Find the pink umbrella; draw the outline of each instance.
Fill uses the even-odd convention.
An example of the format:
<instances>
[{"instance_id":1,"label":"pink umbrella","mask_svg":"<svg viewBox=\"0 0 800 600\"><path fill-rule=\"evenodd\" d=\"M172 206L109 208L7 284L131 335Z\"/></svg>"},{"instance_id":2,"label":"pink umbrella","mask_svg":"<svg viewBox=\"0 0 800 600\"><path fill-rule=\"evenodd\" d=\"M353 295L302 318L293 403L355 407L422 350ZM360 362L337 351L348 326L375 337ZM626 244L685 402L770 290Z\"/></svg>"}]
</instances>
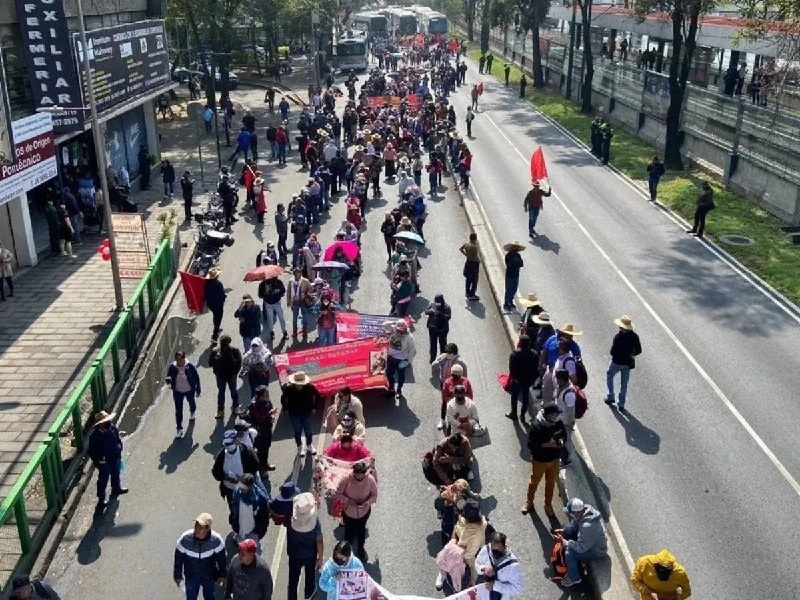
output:
<instances>
[{"instance_id":1,"label":"pink umbrella","mask_svg":"<svg viewBox=\"0 0 800 600\"><path fill-rule=\"evenodd\" d=\"M340 247L345 256L349 261L353 261L357 258L359 251L358 245L354 242L350 241L340 241L334 243L325 249L323 259L327 261L332 260L337 249Z\"/></svg>"}]
</instances>

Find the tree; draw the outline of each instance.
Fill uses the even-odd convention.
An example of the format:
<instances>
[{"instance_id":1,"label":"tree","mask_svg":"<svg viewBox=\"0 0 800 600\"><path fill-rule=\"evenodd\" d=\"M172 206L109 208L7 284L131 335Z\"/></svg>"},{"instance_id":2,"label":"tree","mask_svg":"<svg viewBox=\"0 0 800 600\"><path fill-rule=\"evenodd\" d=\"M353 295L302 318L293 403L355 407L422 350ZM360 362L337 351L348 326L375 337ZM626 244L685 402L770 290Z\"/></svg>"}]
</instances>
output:
<instances>
[{"instance_id":1,"label":"tree","mask_svg":"<svg viewBox=\"0 0 800 600\"><path fill-rule=\"evenodd\" d=\"M467 36L469 41L474 41L474 32L475 18L477 10L477 0L464 0L465 16L467 31Z\"/></svg>"},{"instance_id":2,"label":"tree","mask_svg":"<svg viewBox=\"0 0 800 600\"><path fill-rule=\"evenodd\" d=\"M584 71L582 84L581 105L581 112L588 114L592 112L592 84L594 72L591 42L591 22L592 0L577 0L578 7L581 13L583 54L583 67Z\"/></svg>"},{"instance_id":3,"label":"tree","mask_svg":"<svg viewBox=\"0 0 800 600\"><path fill-rule=\"evenodd\" d=\"M531 67L533 75L533 86L540 89L544 87L544 82L543 71L541 61L540 38L540 28L549 11L550 3L548 0L516 0L516 6L520 14L519 24L524 40L527 36L527 32L532 31L532 63Z\"/></svg>"},{"instance_id":4,"label":"tree","mask_svg":"<svg viewBox=\"0 0 800 600\"><path fill-rule=\"evenodd\" d=\"M489 50L489 42L491 26L492 6L492 0L482 0L481 28L480 33L480 39L481 53L486 54Z\"/></svg>"},{"instance_id":5,"label":"tree","mask_svg":"<svg viewBox=\"0 0 800 600\"><path fill-rule=\"evenodd\" d=\"M683 165L680 150L681 140L680 119L693 57L696 49L696 40L700 16L713 7L715 2L707 0L641 0L635 3L635 12L640 19L644 19L647 14L653 12L667 12L672 26L672 52L669 69L669 84L670 104L667 111L664 162L665 168L682 171Z\"/></svg>"}]
</instances>

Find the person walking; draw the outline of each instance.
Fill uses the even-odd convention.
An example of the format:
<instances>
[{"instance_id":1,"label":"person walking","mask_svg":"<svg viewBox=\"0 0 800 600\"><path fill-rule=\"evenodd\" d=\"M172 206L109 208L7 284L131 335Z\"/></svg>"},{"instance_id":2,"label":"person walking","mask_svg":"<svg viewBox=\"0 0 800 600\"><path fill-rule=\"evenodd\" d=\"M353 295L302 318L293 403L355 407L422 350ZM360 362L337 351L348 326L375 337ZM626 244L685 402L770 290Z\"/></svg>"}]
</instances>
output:
<instances>
[{"instance_id":1,"label":"person walking","mask_svg":"<svg viewBox=\"0 0 800 600\"><path fill-rule=\"evenodd\" d=\"M50 244L51 256L58 256L60 253L60 227L58 211L52 199L48 197L45 208L45 214L48 227L49 238Z\"/></svg>"},{"instance_id":2,"label":"person walking","mask_svg":"<svg viewBox=\"0 0 800 600\"><path fill-rule=\"evenodd\" d=\"M564 545L564 554L568 574L560 583L562 587L568 588L581 583L579 564L582 561L598 560L604 558L608 553L606 534L599 511L590 505L586 504L579 498L571 498L562 510L570 519L563 529L557 529L553 532L556 539L562 541Z\"/></svg>"},{"instance_id":3,"label":"person walking","mask_svg":"<svg viewBox=\"0 0 800 600\"><path fill-rule=\"evenodd\" d=\"M519 83L520 87L520 98L525 100L526 96L526 88L528 83L525 75L524 72L521 76Z\"/></svg>"},{"instance_id":4,"label":"person walking","mask_svg":"<svg viewBox=\"0 0 800 600\"><path fill-rule=\"evenodd\" d=\"M528 227L529 235L532 239L538 236L535 229L540 212L543 207L543 198L551 196L552 190L549 186L547 192L542 191L541 187L539 182L534 182L531 190L527 193L523 203L523 208L528 216Z\"/></svg>"},{"instance_id":5,"label":"person walking","mask_svg":"<svg viewBox=\"0 0 800 600\"><path fill-rule=\"evenodd\" d=\"M209 135L212 133L212 127L214 115L214 111L212 110L210 106L206 106L203 116L206 134Z\"/></svg>"},{"instance_id":6,"label":"person walking","mask_svg":"<svg viewBox=\"0 0 800 600\"><path fill-rule=\"evenodd\" d=\"M5 285L7 285L9 289L8 297L13 297L14 295L13 273L12 268L12 254L3 244L0 240L0 301L6 301Z\"/></svg>"},{"instance_id":7,"label":"person walking","mask_svg":"<svg viewBox=\"0 0 800 600\"><path fill-rule=\"evenodd\" d=\"M266 562L257 552L257 545L252 539L247 539L238 543L238 554L233 557L227 570L225 600L272 600L273 595L274 583L269 567Z\"/></svg>"},{"instance_id":8,"label":"person walking","mask_svg":"<svg viewBox=\"0 0 800 600\"><path fill-rule=\"evenodd\" d=\"M293 327L292 338L297 341L298 333L298 317L301 317L302 333L302 341L307 343L307 335L309 323L309 308L313 301L312 287L310 282L307 278L303 277L303 270L298 266L293 269L293 278L290 282L287 291L287 306L292 310L292 319Z\"/></svg>"},{"instance_id":9,"label":"person walking","mask_svg":"<svg viewBox=\"0 0 800 600\"><path fill-rule=\"evenodd\" d=\"M467 136L468 138L472 138L472 123L475 117L474 113L471 106L468 106L466 111L465 122L466 122Z\"/></svg>"},{"instance_id":10,"label":"person walking","mask_svg":"<svg viewBox=\"0 0 800 600\"><path fill-rule=\"evenodd\" d=\"M432 364L440 353L444 354L447 343L447 339L449 331L449 323L451 319L451 307L446 303L443 294L436 294L434 300L424 312L428 315L427 322L427 327L429 334L429 351L430 363Z\"/></svg>"},{"instance_id":11,"label":"person walking","mask_svg":"<svg viewBox=\"0 0 800 600\"><path fill-rule=\"evenodd\" d=\"M509 83L510 73L511 66L510 63L505 63L503 68L504 74L505 83L505 87L509 87Z\"/></svg>"},{"instance_id":12,"label":"person walking","mask_svg":"<svg viewBox=\"0 0 800 600\"><path fill-rule=\"evenodd\" d=\"M249 293L245 293L239 306L233 316L239 320L239 332L242 338L245 352L250 350L253 339L260 337L261 333L262 311L260 306L255 303L252 297Z\"/></svg>"},{"instance_id":13,"label":"person walking","mask_svg":"<svg viewBox=\"0 0 800 600\"><path fill-rule=\"evenodd\" d=\"M270 516L269 507L269 499L265 490L257 481L253 474L245 473L239 480L237 487L233 489L230 506L231 511L229 520L236 540L240 541L249 540L254 542L256 554L261 555L262 550L260 541L266 534L268 528Z\"/></svg>"},{"instance_id":14,"label":"person walking","mask_svg":"<svg viewBox=\"0 0 800 600\"><path fill-rule=\"evenodd\" d=\"M397 224L392 216L391 212L386 212L384 221L381 225L381 232L383 235L388 257L386 262L391 262L391 258L395 247L395 241L394 236L397 232Z\"/></svg>"},{"instance_id":15,"label":"person walking","mask_svg":"<svg viewBox=\"0 0 800 600\"><path fill-rule=\"evenodd\" d=\"M471 102L470 109L477 111L478 109L478 100L480 93L476 83L470 91Z\"/></svg>"},{"instance_id":16,"label":"person walking","mask_svg":"<svg viewBox=\"0 0 800 600\"><path fill-rule=\"evenodd\" d=\"M252 338L250 349L242 356L242 369L239 375L245 377L250 387L251 398L255 397L255 390L260 386L265 385L269 385L271 377L272 368L274 363L271 352L265 345L259 337Z\"/></svg>"},{"instance_id":17,"label":"person walking","mask_svg":"<svg viewBox=\"0 0 800 600\"><path fill-rule=\"evenodd\" d=\"M186 170L180 182L184 204L185 221L190 221L192 218L193 192L193 187L195 180L191 175L190 171Z\"/></svg>"},{"instance_id":18,"label":"person walking","mask_svg":"<svg viewBox=\"0 0 800 600\"><path fill-rule=\"evenodd\" d=\"M61 256L76 258L76 256L73 252L72 243L74 231L72 223L66 206L63 201L58 207L57 212L59 223L59 233L60 237L59 241Z\"/></svg>"},{"instance_id":19,"label":"person walking","mask_svg":"<svg viewBox=\"0 0 800 600\"><path fill-rule=\"evenodd\" d=\"M515 298L519 285L520 270L525 265L519 251L525 250L525 246L515 240L504 245L503 249L506 251L504 260L505 264L505 289L503 309L506 313L515 312Z\"/></svg>"},{"instance_id":20,"label":"person walking","mask_svg":"<svg viewBox=\"0 0 800 600\"><path fill-rule=\"evenodd\" d=\"M212 369L216 379L218 393L217 398L217 408L216 419L224 419L225 391L227 387L230 391L232 407L231 405L232 414L238 412L239 404L237 377L242 367L242 355L238 348L231 346L232 338L226 334L220 337L218 346L214 348L209 356L209 365Z\"/></svg>"},{"instance_id":21,"label":"person walking","mask_svg":"<svg viewBox=\"0 0 800 600\"><path fill-rule=\"evenodd\" d=\"M465 291L466 299L470 301L476 301L480 299L476 294L478 284L480 263L480 258L477 240L477 234L471 233L467 242L462 245L459 250L466 260L463 269L463 275L465 279Z\"/></svg>"},{"instance_id":22,"label":"person walking","mask_svg":"<svg viewBox=\"0 0 800 600\"><path fill-rule=\"evenodd\" d=\"M286 288L282 280L281 281L278 277L262 281L259 285L258 294L262 301L262 312L267 325L264 334L265 340L273 340L275 336L274 332L274 328L276 320L280 323L282 334L282 340L288 337L286 322L281 303L281 301L286 294Z\"/></svg>"},{"instance_id":23,"label":"person walking","mask_svg":"<svg viewBox=\"0 0 800 600\"><path fill-rule=\"evenodd\" d=\"M507 536L503 533L496 531L491 535L490 543L483 546L476 556L475 563L479 585L483 584L488 593L484 594L479 593L479 598L489 600L509 600L523 593L523 584L519 560L507 548Z\"/></svg>"},{"instance_id":24,"label":"person walking","mask_svg":"<svg viewBox=\"0 0 800 600\"><path fill-rule=\"evenodd\" d=\"M657 189L660 179L665 173L665 166L660 162L659 157L654 155L647 167L649 192L651 201L655 201L657 196Z\"/></svg>"},{"instance_id":25,"label":"person walking","mask_svg":"<svg viewBox=\"0 0 800 600\"><path fill-rule=\"evenodd\" d=\"M232 169L241 153L246 160L248 155L248 150L250 149L251 135L243 124L237 136L237 147L229 158Z\"/></svg>"},{"instance_id":26,"label":"person walking","mask_svg":"<svg viewBox=\"0 0 800 600\"><path fill-rule=\"evenodd\" d=\"M164 199L171 199L174 193L174 184L176 180L176 174L174 166L171 165L169 160L164 159L161 163L160 170L164 187Z\"/></svg>"},{"instance_id":27,"label":"person walking","mask_svg":"<svg viewBox=\"0 0 800 600\"><path fill-rule=\"evenodd\" d=\"M701 189L696 200L696 208L694 216L694 223L692 228L686 232L692 234L702 239L704 234L707 214L715 208L713 197L713 189L708 181L703 181L701 185Z\"/></svg>"},{"instance_id":28,"label":"person walking","mask_svg":"<svg viewBox=\"0 0 800 600\"><path fill-rule=\"evenodd\" d=\"M61 597L45 579L31 579L29 575L20 575L15 577L10 581L11 600L61 600Z\"/></svg>"},{"instance_id":29,"label":"person walking","mask_svg":"<svg viewBox=\"0 0 800 600\"><path fill-rule=\"evenodd\" d=\"M406 376L406 370L411 364L416 354L416 346L414 336L409 332L407 323L404 318L396 321L389 321L383 324L384 331L389 335L389 346L387 352L386 375L389 386L386 394L397 396L398 400L403 397L402 390Z\"/></svg>"},{"instance_id":30,"label":"person walking","mask_svg":"<svg viewBox=\"0 0 800 600\"><path fill-rule=\"evenodd\" d=\"M636 560L631 576L631 583L633 587L640 596L640 600L683 600L691 597L691 590L690 581L685 569L668 549L663 549L652 555L645 555Z\"/></svg>"},{"instance_id":31,"label":"person walking","mask_svg":"<svg viewBox=\"0 0 800 600\"><path fill-rule=\"evenodd\" d=\"M150 186L151 164L151 159L147 145L142 144L137 155L137 160L139 169L140 183L140 189L143 191L148 190Z\"/></svg>"},{"instance_id":32,"label":"person walking","mask_svg":"<svg viewBox=\"0 0 800 600\"><path fill-rule=\"evenodd\" d=\"M97 509L102 509L107 505L106 496L106 491L110 479L111 485L111 495L116 496L128 493L128 489L122 486L120 478L123 445L116 425L112 422L116 415L102 410L95 415L95 425L89 437L88 444L88 455L98 472L97 481Z\"/></svg>"},{"instance_id":33,"label":"person walking","mask_svg":"<svg viewBox=\"0 0 800 600\"><path fill-rule=\"evenodd\" d=\"M366 560L366 552L364 547L366 536L366 526L371 513L371 507L377 501L378 489L377 484L372 474L368 473L368 465L364 462L358 462L353 467L352 472L343 478L336 490L336 499L342 503L344 507L342 515L345 530L344 536L354 549L355 555L362 560Z\"/></svg>"},{"instance_id":34,"label":"person walking","mask_svg":"<svg viewBox=\"0 0 800 600\"><path fill-rule=\"evenodd\" d=\"M289 253L286 243L288 236L288 222L285 213L285 206L280 202L276 207L276 213L274 218L276 230L278 237L278 243L277 245L280 258L285 261Z\"/></svg>"},{"instance_id":35,"label":"person walking","mask_svg":"<svg viewBox=\"0 0 800 600\"><path fill-rule=\"evenodd\" d=\"M341 571L364 570L363 564L357 557L353 555L351 544L346 541L339 541L333 549L332 557L325 563L320 572L319 587L326 595L326 600L338 600L338 582L342 575Z\"/></svg>"},{"instance_id":36,"label":"person walking","mask_svg":"<svg viewBox=\"0 0 800 600\"><path fill-rule=\"evenodd\" d=\"M531 390L538 376L536 354L533 349L531 339L525 334L520 334L518 342L518 347L509 355L509 371L511 402L511 411L504 416L514 421L519 420L522 425L527 425L526 420L528 412ZM521 397L519 416L517 412L518 402Z\"/></svg>"},{"instance_id":37,"label":"person walking","mask_svg":"<svg viewBox=\"0 0 800 600\"><path fill-rule=\"evenodd\" d=\"M262 478L267 478L268 472L276 470L276 466L268 461L272 441L273 427L277 411L274 407L269 397L269 391L267 385L259 385L255 390L255 394L248 408L247 419L256 430L257 434L254 445L259 463L259 468Z\"/></svg>"},{"instance_id":38,"label":"person walking","mask_svg":"<svg viewBox=\"0 0 800 600\"><path fill-rule=\"evenodd\" d=\"M214 479L219 482L220 495L226 500L230 509L234 490L238 489L241 481L248 474L254 477L258 474L258 461L253 450L244 443L244 438L240 441L235 430L228 430L223 435L222 447L215 457L211 472Z\"/></svg>"},{"instance_id":39,"label":"person walking","mask_svg":"<svg viewBox=\"0 0 800 600\"><path fill-rule=\"evenodd\" d=\"M528 432L527 446L531 454L531 472L526 499L520 509L523 515L527 514L534 509L534 500L536 491L543 477L545 480L544 505L545 513L549 516L555 516L552 501L558 475L561 450L566 441L566 433L563 422L559 419L560 409L556 404L552 403L544 406L537 415Z\"/></svg>"},{"instance_id":40,"label":"person walking","mask_svg":"<svg viewBox=\"0 0 800 600\"><path fill-rule=\"evenodd\" d=\"M564 425L566 435L565 442L561 449L560 467L564 468L570 465L572 461L571 457L573 448L572 437L575 425L576 415L576 396L570 376L570 372L563 367L555 371L556 386L555 395L556 404L560 410L559 418Z\"/></svg>"},{"instance_id":41,"label":"person walking","mask_svg":"<svg viewBox=\"0 0 800 600\"><path fill-rule=\"evenodd\" d=\"M204 600L214 600L216 582L224 580L226 572L226 556L224 538L212 530L213 518L209 513L201 513L195 520L193 529L187 530L178 539L174 553L173 570L173 578L177 586L185 585L186 600L197 600L202 589Z\"/></svg>"},{"instance_id":42,"label":"person walking","mask_svg":"<svg viewBox=\"0 0 800 600\"><path fill-rule=\"evenodd\" d=\"M183 424L183 408L184 400L188 403L190 412L189 421L195 421L196 405L195 398L201 395L201 386L199 374L194 364L186 360L185 352L180 350L174 354L175 359L168 368L166 382L171 387L175 408L176 432L175 438L180 439L184 435Z\"/></svg>"},{"instance_id":43,"label":"person walking","mask_svg":"<svg viewBox=\"0 0 800 600\"><path fill-rule=\"evenodd\" d=\"M312 493L307 492L296 495L292 502L292 509L291 518L284 521L286 529L286 544L289 566L287 600L298 600L298 587L301 574L304 573L303 599L309 600L314 596L316 589L316 571L323 569L324 541L320 522L317 515L316 501Z\"/></svg>"},{"instance_id":44,"label":"person walking","mask_svg":"<svg viewBox=\"0 0 800 600\"><path fill-rule=\"evenodd\" d=\"M227 295L224 288L223 284L218 280L221 273L220 269L216 268L209 269L205 286L205 299L207 307L212 313L213 330L212 331L211 342L216 343L219 337L224 310L224 306Z\"/></svg>"},{"instance_id":45,"label":"person walking","mask_svg":"<svg viewBox=\"0 0 800 600\"><path fill-rule=\"evenodd\" d=\"M297 371L290 376L288 382L282 390L281 405L288 414L292 423L298 455L304 459L307 451L316 456L317 451L313 444L312 416L316 411L316 407L321 401L321 395L315 386L311 383L311 379L302 371ZM303 447L302 438L304 432L306 445Z\"/></svg>"},{"instance_id":46,"label":"person walking","mask_svg":"<svg viewBox=\"0 0 800 600\"><path fill-rule=\"evenodd\" d=\"M610 352L611 358L606 375L607 393L605 401L609 406L613 406L615 401L614 386L614 378L619 372L620 376L620 389L617 406L620 412L625 412L625 407L630 371L635 368L635 357L642 353L642 349L639 337L634 330L634 323L629 315L623 315L614 321L618 328L613 340Z\"/></svg>"}]
</instances>

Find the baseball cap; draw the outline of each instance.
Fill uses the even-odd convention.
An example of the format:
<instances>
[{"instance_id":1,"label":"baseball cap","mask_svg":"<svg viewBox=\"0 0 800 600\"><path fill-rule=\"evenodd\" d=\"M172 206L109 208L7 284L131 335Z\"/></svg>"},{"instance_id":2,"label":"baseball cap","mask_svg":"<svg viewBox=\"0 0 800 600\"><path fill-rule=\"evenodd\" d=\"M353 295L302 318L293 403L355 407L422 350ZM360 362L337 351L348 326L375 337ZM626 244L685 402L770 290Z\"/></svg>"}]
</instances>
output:
<instances>
[{"instance_id":1,"label":"baseball cap","mask_svg":"<svg viewBox=\"0 0 800 600\"><path fill-rule=\"evenodd\" d=\"M255 541L251 539L246 539L240 542L239 542L238 546L239 550L246 551L246 552L255 553L257 549L257 546Z\"/></svg>"},{"instance_id":2,"label":"baseball cap","mask_svg":"<svg viewBox=\"0 0 800 600\"><path fill-rule=\"evenodd\" d=\"M213 522L212 516L208 513L202 513L195 518L195 522L205 527L210 527Z\"/></svg>"},{"instance_id":3,"label":"baseball cap","mask_svg":"<svg viewBox=\"0 0 800 600\"><path fill-rule=\"evenodd\" d=\"M569 514L577 512L584 510L585 505L583 501L579 498L572 498L563 509L564 514Z\"/></svg>"}]
</instances>

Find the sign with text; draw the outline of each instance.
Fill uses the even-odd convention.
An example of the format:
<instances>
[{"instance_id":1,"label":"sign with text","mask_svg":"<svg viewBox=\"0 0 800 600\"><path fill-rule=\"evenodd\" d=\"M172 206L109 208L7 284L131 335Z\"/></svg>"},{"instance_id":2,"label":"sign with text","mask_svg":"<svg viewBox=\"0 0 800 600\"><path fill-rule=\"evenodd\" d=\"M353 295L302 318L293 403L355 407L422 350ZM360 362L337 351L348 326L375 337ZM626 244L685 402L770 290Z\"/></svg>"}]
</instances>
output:
<instances>
[{"instance_id":1,"label":"sign with text","mask_svg":"<svg viewBox=\"0 0 800 600\"><path fill-rule=\"evenodd\" d=\"M337 580L337 600L435 600L429 597L402 595L391 593L376 582L364 570L348 569L343 569L338 571L341 575ZM482 598L489 598L488 590L483 586L483 594L481 594L480 586L474 586L449 596L442 600L478 600Z\"/></svg>"},{"instance_id":2,"label":"sign with text","mask_svg":"<svg viewBox=\"0 0 800 600\"><path fill-rule=\"evenodd\" d=\"M53 119L49 114L41 113L12 122L12 134L15 144L14 150L16 162L0 165L0 205L20 195L49 180L57 175L57 168L55 154L55 142L53 132Z\"/></svg>"},{"instance_id":3,"label":"sign with text","mask_svg":"<svg viewBox=\"0 0 800 600\"><path fill-rule=\"evenodd\" d=\"M150 264L150 254L144 215L127 213L112 213L111 218L114 231L119 262L119 273L121 278L140 279Z\"/></svg>"},{"instance_id":4,"label":"sign with text","mask_svg":"<svg viewBox=\"0 0 800 600\"><path fill-rule=\"evenodd\" d=\"M336 318L337 340L341 343L380 336L386 335L383 325L387 322L396 322L398 318L385 315L376 315L353 312L337 311ZM411 328L412 322L410 317L405 317L406 324Z\"/></svg>"},{"instance_id":5,"label":"sign with text","mask_svg":"<svg viewBox=\"0 0 800 600\"><path fill-rule=\"evenodd\" d=\"M164 21L160 20L150 20L98 29L87 33L87 45L94 93L98 112L103 112L128 99L170 83L170 69ZM74 50L77 63L82 64L83 56L79 36L73 35ZM81 81L85 98L86 92L85 74L81 71Z\"/></svg>"},{"instance_id":6,"label":"sign with text","mask_svg":"<svg viewBox=\"0 0 800 600\"><path fill-rule=\"evenodd\" d=\"M23 45L34 101L37 107L43 108L59 106L69 109L53 114L52 122L54 131L59 134L83 130L84 112L76 109L85 106L81 98L76 67L70 47L70 41L66 16L62 0L16 0L16 7L23 40Z\"/></svg>"}]
</instances>

